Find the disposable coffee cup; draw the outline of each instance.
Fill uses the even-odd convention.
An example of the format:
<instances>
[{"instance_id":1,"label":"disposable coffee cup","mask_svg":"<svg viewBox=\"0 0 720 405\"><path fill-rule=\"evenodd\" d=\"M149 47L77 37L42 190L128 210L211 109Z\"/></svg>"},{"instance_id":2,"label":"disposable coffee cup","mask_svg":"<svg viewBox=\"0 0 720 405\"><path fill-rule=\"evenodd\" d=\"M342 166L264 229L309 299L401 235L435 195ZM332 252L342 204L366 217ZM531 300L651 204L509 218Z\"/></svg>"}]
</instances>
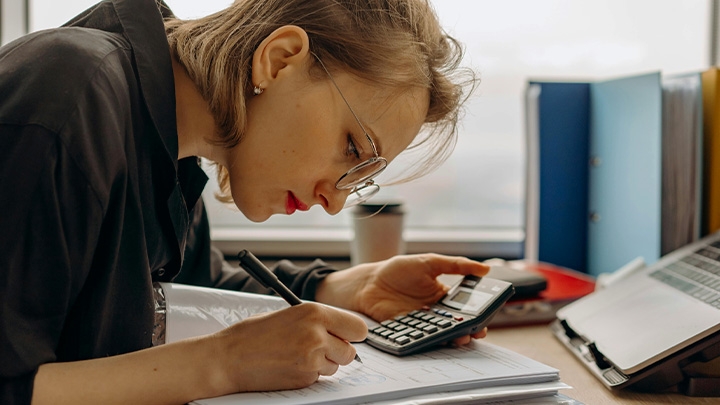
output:
<instances>
[{"instance_id":1,"label":"disposable coffee cup","mask_svg":"<svg viewBox=\"0 0 720 405\"><path fill-rule=\"evenodd\" d=\"M351 244L351 261L352 265L384 260L399 254L405 254L405 243L403 237L404 213L402 202L389 202L387 203L366 203L358 205L352 209L353 218L354 238Z\"/></svg>"}]
</instances>

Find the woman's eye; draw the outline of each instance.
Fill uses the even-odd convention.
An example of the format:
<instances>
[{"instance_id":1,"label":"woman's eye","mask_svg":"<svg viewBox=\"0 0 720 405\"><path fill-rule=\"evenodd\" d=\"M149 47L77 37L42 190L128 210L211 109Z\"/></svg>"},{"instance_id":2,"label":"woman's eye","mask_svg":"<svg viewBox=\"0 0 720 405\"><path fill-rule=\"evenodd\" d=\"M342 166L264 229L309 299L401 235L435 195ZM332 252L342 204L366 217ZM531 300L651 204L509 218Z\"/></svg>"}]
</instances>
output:
<instances>
[{"instance_id":1,"label":"woman's eye","mask_svg":"<svg viewBox=\"0 0 720 405\"><path fill-rule=\"evenodd\" d=\"M354 155L358 160L360 157L360 153L355 144L351 135L349 133L347 137L348 141L348 145L346 153L348 157L349 156Z\"/></svg>"}]
</instances>

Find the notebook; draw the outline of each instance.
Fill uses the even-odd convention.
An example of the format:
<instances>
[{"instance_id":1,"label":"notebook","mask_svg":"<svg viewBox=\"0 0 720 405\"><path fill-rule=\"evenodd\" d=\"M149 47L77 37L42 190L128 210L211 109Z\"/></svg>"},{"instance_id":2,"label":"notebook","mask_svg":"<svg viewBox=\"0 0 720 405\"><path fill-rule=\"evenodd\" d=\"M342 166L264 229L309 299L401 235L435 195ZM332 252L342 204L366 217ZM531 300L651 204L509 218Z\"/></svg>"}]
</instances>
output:
<instances>
[{"instance_id":1,"label":"notebook","mask_svg":"<svg viewBox=\"0 0 720 405\"><path fill-rule=\"evenodd\" d=\"M556 321L550 326L557 338L581 360L586 367L608 387L619 388L633 385L644 390L657 390L681 383L684 377L680 369L692 362L711 359L720 355L720 292L720 231L666 255L654 264L634 273L559 310Z\"/></svg>"}]
</instances>

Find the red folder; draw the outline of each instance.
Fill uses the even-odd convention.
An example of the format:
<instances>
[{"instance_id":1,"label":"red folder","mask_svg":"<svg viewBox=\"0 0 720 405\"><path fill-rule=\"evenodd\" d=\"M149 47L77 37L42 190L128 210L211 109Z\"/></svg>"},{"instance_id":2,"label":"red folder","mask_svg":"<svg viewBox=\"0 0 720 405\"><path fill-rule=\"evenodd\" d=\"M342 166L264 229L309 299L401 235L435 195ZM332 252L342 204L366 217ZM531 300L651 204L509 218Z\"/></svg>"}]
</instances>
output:
<instances>
[{"instance_id":1,"label":"red folder","mask_svg":"<svg viewBox=\"0 0 720 405\"><path fill-rule=\"evenodd\" d=\"M548 323L555 319L555 315L558 309L594 291L595 287L595 279L587 274L566 268L543 262L537 262L531 263L520 260L507 262L508 265L514 268L536 273L541 275L547 279L547 288L540 292L537 297L530 298L512 299L497 313L491 322L489 326L507 326Z\"/></svg>"}]
</instances>

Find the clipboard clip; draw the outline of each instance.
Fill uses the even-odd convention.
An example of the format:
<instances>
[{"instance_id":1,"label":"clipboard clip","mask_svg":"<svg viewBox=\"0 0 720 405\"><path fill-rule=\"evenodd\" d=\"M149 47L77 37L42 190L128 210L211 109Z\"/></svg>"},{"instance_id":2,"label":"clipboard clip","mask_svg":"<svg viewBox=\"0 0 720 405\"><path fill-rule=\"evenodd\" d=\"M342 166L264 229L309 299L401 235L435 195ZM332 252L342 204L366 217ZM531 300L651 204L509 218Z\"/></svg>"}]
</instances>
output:
<instances>
[{"instance_id":1,"label":"clipboard clip","mask_svg":"<svg viewBox=\"0 0 720 405\"><path fill-rule=\"evenodd\" d=\"M586 361L593 362L601 370L611 368L612 366L597 348L594 342L589 341L577 333L569 326L565 320L561 320L560 324L564 330L565 334L572 345L582 356Z\"/></svg>"}]
</instances>

